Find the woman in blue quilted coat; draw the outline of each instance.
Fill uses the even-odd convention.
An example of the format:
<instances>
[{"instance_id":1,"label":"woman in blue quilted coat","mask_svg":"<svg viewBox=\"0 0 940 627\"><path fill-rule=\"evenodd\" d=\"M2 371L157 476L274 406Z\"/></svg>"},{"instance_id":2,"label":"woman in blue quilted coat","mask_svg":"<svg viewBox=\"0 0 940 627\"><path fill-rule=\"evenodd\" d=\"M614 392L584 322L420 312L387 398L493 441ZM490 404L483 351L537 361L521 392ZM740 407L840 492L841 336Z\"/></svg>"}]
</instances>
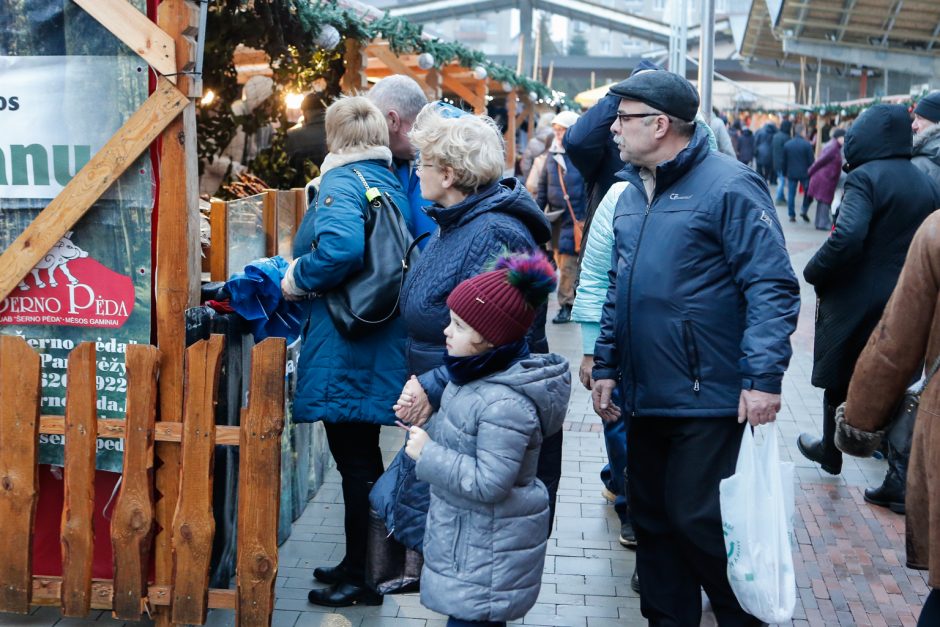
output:
<instances>
[{"instance_id":1,"label":"woman in blue quilted coat","mask_svg":"<svg viewBox=\"0 0 940 627\"><path fill-rule=\"evenodd\" d=\"M417 117L411 137L422 157L418 169L423 197L435 203L424 210L440 227L430 240L417 263L409 273L402 293L401 310L408 332L406 355L408 371L413 375L406 386L415 399L414 405L399 409L400 418L421 426L438 407L449 378L442 367L445 353L444 331L450 321L446 298L460 282L485 270L502 251L530 251L546 243L552 234L548 222L518 178L500 179L506 159L502 138L494 123L488 118L469 116L453 117L437 104L430 104ZM421 550L430 489L425 482L415 482L413 468L404 467L401 472L404 481L372 492L372 504L385 518L387 527L402 544ZM562 430L547 432L539 460L538 476L547 486L553 504L561 472ZM528 333L529 346L534 353L546 353L548 348L544 333L545 307L540 307Z\"/></svg>"},{"instance_id":2,"label":"woman in blue quilted coat","mask_svg":"<svg viewBox=\"0 0 940 627\"><path fill-rule=\"evenodd\" d=\"M329 153L321 167L322 178L314 183L316 193L294 240L294 258L281 285L288 299L304 299L307 308L293 409L294 420L310 422L323 420L330 449L341 475L345 512L346 555L338 566L316 568L315 578L332 586L311 591L308 599L314 604L339 607L360 603L378 605L383 599L363 585L369 508L368 495L372 485L384 470L379 443L380 426L395 424L392 408L406 379L405 356L405 325L399 317L359 338L341 336L328 313L324 299L315 297L340 286L362 268L365 248L366 184L389 194L410 224L408 202L395 174L389 169L393 158L388 147L388 128L380 111L365 97L339 99L327 109L325 123Z\"/></svg>"}]
</instances>

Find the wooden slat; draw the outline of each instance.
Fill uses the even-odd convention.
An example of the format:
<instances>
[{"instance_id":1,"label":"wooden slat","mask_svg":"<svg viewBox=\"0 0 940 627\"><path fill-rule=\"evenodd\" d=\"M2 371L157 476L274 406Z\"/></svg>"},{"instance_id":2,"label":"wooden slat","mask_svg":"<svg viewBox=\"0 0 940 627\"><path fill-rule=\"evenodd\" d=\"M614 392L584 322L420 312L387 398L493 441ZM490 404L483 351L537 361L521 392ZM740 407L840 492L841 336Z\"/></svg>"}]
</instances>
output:
<instances>
[{"instance_id":1,"label":"wooden slat","mask_svg":"<svg viewBox=\"0 0 940 627\"><path fill-rule=\"evenodd\" d=\"M505 134L506 156L506 164L507 168L514 168L516 155L516 133L517 129L516 122L516 118L517 104L515 91L511 91L506 95L507 103L507 129Z\"/></svg>"},{"instance_id":2,"label":"wooden slat","mask_svg":"<svg viewBox=\"0 0 940 627\"><path fill-rule=\"evenodd\" d=\"M172 442L179 443L182 438L182 422L157 422L155 426L155 441L160 442ZM120 419L98 419L97 430L98 437L125 438L125 421ZM239 426L216 425L216 445L238 446L240 435ZM64 418L60 416L54 416L42 415L40 419L40 427L39 432L45 434L56 434L60 435L65 433Z\"/></svg>"},{"instance_id":3,"label":"wooden slat","mask_svg":"<svg viewBox=\"0 0 940 627\"><path fill-rule=\"evenodd\" d=\"M223 346L223 336L214 333L209 340L199 341L187 350L186 379L179 498L172 526L173 572L173 586L172 621L176 623L203 624L206 618L209 569L215 526L212 507L213 469L215 441L214 409L217 392Z\"/></svg>"},{"instance_id":4,"label":"wooden slat","mask_svg":"<svg viewBox=\"0 0 940 627\"><path fill-rule=\"evenodd\" d=\"M32 591L33 605L53 606L58 604L60 599L61 577L41 576L34 576L32 582ZM92 579L92 609L107 610L112 609L113 584L111 580ZM229 609L234 610L236 605L236 589L210 589L208 594L209 608L214 609ZM172 597L172 587L163 585L150 585L147 590L147 603L152 606L169 607Z\"/></svg>"},{"instance_id":5,"label":"wooden slat","mask_svg":"<svg viewBox=\"0 0 940 627\"><path fill-rule=\"evenodd\" d=\"M0 612L28 613L31 599L32 552L33 526L38 498L38 437L40 394L40 357L21 337L0 335L0 488L0 537L8 540L0 543Z\"/></svg>"},{"instance_id":6,"label":"wooden slat","mask_svg":"<svg viewBox=\"0 0 940 627\"><path fill-rule=\"evenodd\" d=\"M172 38L126 0L74 0L80 6L119 39L138 54L155 70L168 78L171 82L176 83L175 43Z\"/></svg>"},{"instance_id":7,"label":"wooden slat","mask_svg":"<svg viewBox=\"0 0 940 627\"><path fill-rule=\"evenodd\" d=\"M228 219L227 202L214 198L211 202L210 219L210 245L209 249L210 271L210 277L212 281L226 281L228 277L228 244L227 240L228 230Z\"/></svg>"},{"instance_id":8,"label":"wooden slat","mask_svg":"<svg viewBox=\"0 0 940 627\"><path fill-rule=\"evenodd\" d=\"M277 255L277 212L278 214L277 190L267 189L264 194L262 209L262 222L265 239L265 254L269 257Z\"/></svg>"},{"instance_id":9,"label":"wooden slat","mask_svg":"<svg viewBox=\"0 0 940 627\"><path fill-rule=\"evenodd\" d=\"M157 372L159 353L155 347L146 345L132 345L127 348L126 359L127 368L126 439L123 458L122 481L111 520L111 535L114 565L114 618L139 620L142 610L142 601L146 594L150 552L154 520L154 502L152 486L154 431L157 391Z\"/></svg>"},{"instance_id":10,"label":"wooden slat","mask_svg":"<svg viewBox=\"0 0 940 627\"><path fill-rule=\"evenodd\" d=\"M70 353L67 366L68 383L66 401L64 457L64 499L60 534L61 538L63 583L61 591L62 611L64 616L84 617L90 611L91 593L91 574L94 546L93 512L94 508L94 484L97 428L96 423L96 355L95 342L84 342Z\"/></svg>"},{"instance_id":11,"label":"wooden slat","mask_svg":"<svg viewBox=\"0 0 940 627\"><path fill-rule=\"evenodd\" d=\"M107 143L81 170L0 256L0 300L5 299L22 279L75 224L110 186L135 160L179 113L188 101L169 81L160 77L156 90Z\"/></svg>"},{"instance_id":12,"label":"wooden slat","mask_svg":"<svg viewBox=\"0 0 940 627\"><path fill-rule=\"evenodd\" d=\"M236 626L255 626L270 625L274 606L274 588L278 565L277 541L280 489L281 434L284 426L284 375L286 364L286 344L283 338L268 338L253 348L248 407L241 412L242 438L240 451L237 538L237 591Z\"/></svg>"}]
</instances>

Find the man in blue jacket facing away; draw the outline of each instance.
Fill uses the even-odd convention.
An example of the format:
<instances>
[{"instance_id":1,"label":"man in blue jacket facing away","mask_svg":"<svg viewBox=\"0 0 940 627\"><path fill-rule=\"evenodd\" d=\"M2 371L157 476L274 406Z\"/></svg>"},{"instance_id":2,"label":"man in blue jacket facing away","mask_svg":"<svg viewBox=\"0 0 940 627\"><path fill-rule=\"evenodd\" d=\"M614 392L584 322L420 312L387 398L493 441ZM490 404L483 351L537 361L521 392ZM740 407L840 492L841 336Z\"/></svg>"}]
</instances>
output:
<instances>
[{"instance_id":1,"label":"man in blue jacket facing away","mask_svg":"<svg viewBox=\"0 0 940 627\"><path fill-rule=\"evenodd\" d=\"M614 250L608 291L595 350L593 398L596 412L606 421L617 420L621 409L610 401L615 388L619 388L622 409L630 414L628 469L631 513L637 538L637 564L641 593L641 611L652 625L698 626L701 619L700 589L704 587L721 626L759 625L761 621L743 612L728 583L719 502L719 481L733 474L746 420L751 425L773 422L780 407L781 381L791 355L789 337L795 329L799 310L799 288L767 187L757 174L731 157L709 150L705 132L692 124L700 99L687 80L670 72L647 72L629 78L611 90L622 99L611 130L617 138L621 159L628 163L620 174L629 184L621 194L614 212Z\"/></svg>"}]
</instances>

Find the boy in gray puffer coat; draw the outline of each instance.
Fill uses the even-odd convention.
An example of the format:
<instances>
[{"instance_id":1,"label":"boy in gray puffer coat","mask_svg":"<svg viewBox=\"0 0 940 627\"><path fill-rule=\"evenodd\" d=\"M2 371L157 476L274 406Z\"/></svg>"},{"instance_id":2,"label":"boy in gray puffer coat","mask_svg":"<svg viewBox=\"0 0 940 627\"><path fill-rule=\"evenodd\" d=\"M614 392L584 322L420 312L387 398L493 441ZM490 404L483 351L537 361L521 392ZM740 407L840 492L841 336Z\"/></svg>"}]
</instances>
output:
<instances>
[{"instance_id":1,"label":"boy in gray puffer coat","mask_svg":"<svg viewBox=\"0 0 940 627\"><path fill-rule=\"evenodd\" d=\"M530 355L525 337L537 311L555 285L554 270L542 254L509 255L498 260L495 269L459 283L447 299L452 321L445 331L447 352L444 365L450 377L438 412L430 421L428 431L411 426L405 452L416 461L417 477L431 485L431 499L425 534L421 602L430 609L449 615L448 627L497 627L524 616L536 601L540 589L549 520L548 492L535 475L543 433L555 433L564 419L570 394L569 362L557 354ZM404 390L398 404L412 402Z\"/></svg>"}]
</instances>

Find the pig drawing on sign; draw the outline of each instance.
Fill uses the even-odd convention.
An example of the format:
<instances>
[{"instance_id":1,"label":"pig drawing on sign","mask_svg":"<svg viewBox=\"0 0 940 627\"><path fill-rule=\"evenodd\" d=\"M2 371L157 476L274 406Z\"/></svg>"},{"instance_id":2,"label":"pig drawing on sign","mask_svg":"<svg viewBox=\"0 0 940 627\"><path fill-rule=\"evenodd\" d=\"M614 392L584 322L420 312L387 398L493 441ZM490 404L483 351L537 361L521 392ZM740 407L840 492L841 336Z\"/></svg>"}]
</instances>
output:
<instances>
[{"instance_id":1,"label":"pig drawing on sign","mask_svg":"<svg viewBox=\"0 0 940 627\"><path fill-rule=\"evenodd\" d=\"M55 271L59 268L72 286L78 284L78 280L71 274L67 265L70 260L87 257L88 253L77 246L69 239L73 231L69 231L65 236L60 239L35 267L31 269L37 287L42 288L47 287L40 277L40 270L47 269L48 282L51 287L56 287L58 283L55 278ZM19 289L25 291L31 289L23 280L19 285Z\"/></svg>"}]
</instances>

